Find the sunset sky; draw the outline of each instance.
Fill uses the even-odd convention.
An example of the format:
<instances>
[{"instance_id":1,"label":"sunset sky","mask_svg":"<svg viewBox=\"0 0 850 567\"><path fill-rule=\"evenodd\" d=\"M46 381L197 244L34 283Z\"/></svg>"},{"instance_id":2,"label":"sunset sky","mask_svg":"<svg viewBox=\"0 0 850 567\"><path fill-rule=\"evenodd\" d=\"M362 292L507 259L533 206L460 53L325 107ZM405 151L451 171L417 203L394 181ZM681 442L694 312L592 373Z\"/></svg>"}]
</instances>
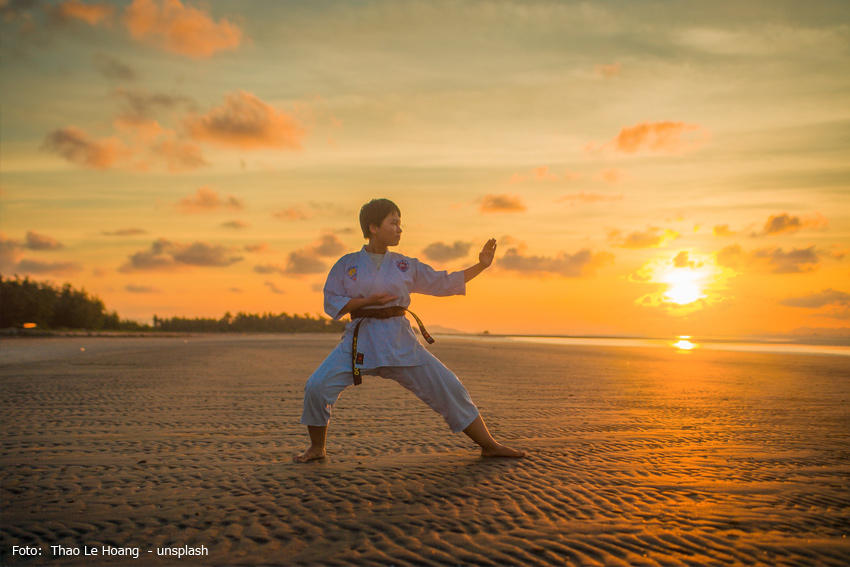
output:
<instances>
[{"instance_id":1,"label":"sunset sky","mask_svg":"<svg viewBox=\"0 0 850 567\"><path fill-rule=\"evenodd\" d=\"M850 326L850 2L726 2L364 1L357 2L136 0L123 2L0 0L0 273L83 287L125 318L151 322L153 315L221 317L226 312L321 313L323 281L336 258L363 246L357 218L360 205L374 197L389 197L401 207L404 232L398 251L451 271L472 265L487 238L498 238L495 265L468 285L467 297L437 298L414 296L412 308L427 324L470 332L562 334L731 336Z\"/></svg>"}]
</instances>

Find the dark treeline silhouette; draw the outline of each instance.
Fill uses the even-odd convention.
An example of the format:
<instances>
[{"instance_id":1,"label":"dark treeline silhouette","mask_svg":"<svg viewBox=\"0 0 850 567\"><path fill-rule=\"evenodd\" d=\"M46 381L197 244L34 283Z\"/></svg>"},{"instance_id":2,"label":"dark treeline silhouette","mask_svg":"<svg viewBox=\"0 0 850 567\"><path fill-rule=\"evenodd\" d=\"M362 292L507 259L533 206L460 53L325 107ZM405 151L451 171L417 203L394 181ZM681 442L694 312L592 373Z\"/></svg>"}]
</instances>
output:
<instances>
[{"instance_id":1,"label":"dark treeline silhouette","mask_svg":"<svg viewBox=\"0 0 850 567\"><path fill-rule=\"evenodd\" d=\"M228 312L221 319L173 317L165 320L154 315L154 326L140 324L134 321L122 320L115 311L107 312L104 303L97 297L91 296L84 290L77 290L67 283L60 288L50 282L39 282L17 276L13 279L0 277L0 328L34 328L44 330L75 329L113 331L220 332L257 332L280 333L307 332L342 332L346 323L319 317L267 313L260 315L240 312L234 317Z\"/></svg>"},{"instance_id":2,"label":"dark treeline silhouette","mask_svg":"<svg viewBox=\"0 0 850 567\"><path fill-rule=\"evenodd\" d=\"M132 321L121 321L116 312L106 313L104 303L98 298L90 295L84 290L77 290L67 283L60 288L49 282L38 282L25 278L5 279L0 276L0 328L21 327L28 324L43 329L136 330L144 327Z\"/></svg>"},{"instance_id":3,"label":"dark treeline silhouette","mask_svg":"<svg viewBox=\"0 0 850 567\"><path fill-rule=\"evenodd\" d=\"M283 313L276 315L271 313L257 314L248 314L241 312L234 317L228 311L221 319L207 318L190 318L173 317L169 319L161 319L154 315L154 328L162 331L179 332L256 332L279 333L306 332L342 332L346 322L334 321L322 317L313 318L306 314L302 316Z\"/></svg>"}]
</instances>

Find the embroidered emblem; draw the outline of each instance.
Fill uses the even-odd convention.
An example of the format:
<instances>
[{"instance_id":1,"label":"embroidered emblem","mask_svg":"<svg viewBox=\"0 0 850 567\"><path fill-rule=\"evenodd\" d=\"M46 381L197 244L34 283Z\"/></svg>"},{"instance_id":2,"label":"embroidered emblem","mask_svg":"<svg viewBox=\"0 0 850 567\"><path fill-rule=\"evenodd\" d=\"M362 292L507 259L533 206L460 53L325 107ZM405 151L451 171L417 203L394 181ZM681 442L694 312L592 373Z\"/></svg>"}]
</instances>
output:
<instances>
[{"instance_id":1,"label":"embroidered emblem","mask_svg":"<svg viewBox=\"0 0 850 567\"><path fill-rule=\"evenodd\" d=\"M364 354L362 353L357 353L356 360L356 364L362 365L364 361Z\"/></svg>"},{"instance_id":2,"label":"embroidered emblem","mask_svg":"<svg viewBox=\"0 0 850 567\"><path fill-rule=\"evenodd\" d=\"M398 269L402 272L406 272L409 268L409 264L406 260L401 260L395 263Z\"/></svg>"},{"instance_id":3,"label":"embroidered emblem","mask_svg":"<svg viewBox=\"0 0 850 567\"><path fill-rule=\"evenodd\" d=\"M354 266L349 269L348 268L347 274L349 278L356 282L357 278L357 266Z\"/></svg>"}]
</instances>

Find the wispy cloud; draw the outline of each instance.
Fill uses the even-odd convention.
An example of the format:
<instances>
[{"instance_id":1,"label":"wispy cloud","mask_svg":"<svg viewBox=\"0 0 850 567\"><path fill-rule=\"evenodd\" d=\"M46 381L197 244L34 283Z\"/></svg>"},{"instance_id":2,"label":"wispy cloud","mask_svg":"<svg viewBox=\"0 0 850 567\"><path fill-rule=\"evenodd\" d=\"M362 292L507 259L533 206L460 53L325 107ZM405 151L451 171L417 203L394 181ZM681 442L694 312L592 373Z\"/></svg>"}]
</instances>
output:
<instances>
[{"instance_id":1,"label":"wispy cloud","mask_svg":"<svg viewBox=\"0 0 850 567\"><path fill-rule=\"evenodd\" d=\"M129 284L125 287L125 290L131 293L148 294L156 294L161 293L163 291L153 286L148 286Z\"/></svg>"},{"instance_id":2,"label":"wispy cloud","mask_svg":"<svg viewBox=\"0 0 850 567\"><path fill-rule=\"evenodd\" d=\"M270 274L275 273L288 276L298 276L324 273L329 269L321 258L340 256L348 247L333 233L324 233L313 243L303 248L288 253L286 265L267 264L254 266L254 272L262 274Z\"/></svg>"},{"instance_id":3,"label":"wispy cloud","mask_svg":"<svg viewBox=\"0 0 850 567\"><path fill-rule=\"evenodd\" d=\"M443 242L435 242L425 247L422 252L423 256L431 260L439 262L446 262L466 257L471 247L471 242L456 241L451 245L444 244Z\"/></svg>"},{"instance_id":4,"label":"wispy cloud","mask_svg":"<svg viewBox=\"0 0 850 567\"><path fill-rule=\"evenodd\" d=\"M482 198L479 208L479 211L487 213L498 212L522 212L528 209L520 196L503 194L501 195L487 195Z\"/></svg>"},{"instance_id":5,"label":"wispy cloud","mask_svg":"<svg viewBox=\"0 0 850 567\"><path fill-rule=\"evenodd\" d=\"M26 242L25 247L31 250L54 250L63 248L63 245L57 240L49 236L38 234L32 231L28 231L26 235Z\"/></svg>"},{"instance_id":6,"label":"wispy cloud","mask_svg":"<svg viewBox=\"0 0 850 567\"><path fill-rule=\"evenodd\" d=\"M801 230L808 229L814 230L826 228L829 224L827 219L819 214L813 217L804 219L798 216L785 213L775 215L771 215L760 232L751 234L754 236L764 236L787 235L793 234Z\"/></svg>"},{"instance_id":7,"label":"wispy cloud","mask_svg":"<svg viewBox=\"0 0 850 567\"><path fill-rule=\"evenodd\" d=\"M581 204L589 204L599 202L612 202L619 201L624 199L624 195L620 194L609 195L591 192L587 193L582 191L580 192L567 194L555 200L556 203L565 203L570 206L575 206Z\"/></svg>"},{"instance_id":8,"label":"wispy cloud","mask_svg":"<svg viewBox=\"0 0 850 567\"><path fill-rule=\"evenodd\" d=\"M639 153L662 154L678 154L698 149L706 140L708 135L704 128L698 125L672 121L663 121L659 122L644 122L628 127L624 127L615 138L600 145L591 143L585 148L588 153L612 152L616 154L624 154L633 155Z\"/></svg>"},{"instance_id":9,"label":"wispy cloud","mask_svg":"<svg viewBox=\"0 0 850 567\"><path fill-rule=\"evenodd\" d=\"M54 13L56 17L71 20L78 20L94 26L107 21L111 18L114 12L114 7L105 3L94 3L88 4L78 0L65 0L56 6Z\"/></svg>"},{"instance_id":10,"label":"wispy cloud","mask_svg":"<svg viewBox=\"0 0 850 567\"><path fill-rule=\"evenodd\" d=\"M27 274L42 274L65 275L75 274L82 271L82 267L79 263L73 262L50 262L26 259L22 259L17 265L16 272Z\"/></svg>"},{"instance_id":11,"label":"wispy cloud","mask_svg":"<svg viewBox=\"0 0 850 567\"><path fill-rule=\"evenodd\" d=\"M788 298L780 302L781 305L809 309L816 309L828 306L835 305L846 306L850 305L850 293L848 293L832 289L825 289L821 291L812 293L802 296Z\"/></svg>"},{"instance_id":12,"label":"wispy cloud","mask_svg":"<svg viewBox=\"0 0 850 567\"><path fill-rule=\"evenodd\" d=\"M102 53L98 53L93 56L92 60L95 67L102 75L108 79L118 81L134 81L138 78L138 74L135 69L128 64L121 61L109 55Z\"/></svg>"},{"instance_id":13,"label":"wispy cloud","mask_svg":"<svg viewBox=\"0 0 850 567\"><path fill-rule=\"evenodd\" d=\"M220 224L224 228L236 230L243 230L250 227L250 224L244 221L240 220L231 221Z\"/></svg>"},{"instance_id":14,"label":"wispy cloud","mask_svg":"<svg viewBox=\"0 0 850 567\"><path fill-rule=\"evenodd\" d=\"M272 293L279 294L285 294L286 292L287 291L281 289L276 286L276 284L270 281L267 281L263 284L268 287Z\"/></svg>"},{"instance_id":15,"label":"wispy cloud","mask_svg":"<svg viewBox=\"0 0 850 567\"><path fill-rule=\"evenodd\" d=\"M182 140L176 131L165 128L155 121L140 121L119 119L115 121L116 135L97 139L83 129L72 126L57 129L48 134L43 145L43 149L57 154L72 163L94 169L109 169L118 168L139 171L147 171L158 165L163 165L170 171L175 172L195 169L207 164L202 155L199 147L193 143Z\"/></svg>"},{"instance_id":16,"label":"wispy cloud","mask_svg":"<svg viewBox=\"0 0 850 567\"><path fill-rule=\"evenodd\" d=\"M239 211L244 208L244 202L232 195L221 196L206 185L198 189L196 193L183 199L176 203L176 207L182 212L191 214L195 213L214 212L220 210Z\"/></svg>"},{"instance_id":17,"label":"wispy cloud","mask_svg":"<svg viewBox=\"0 0 850 567\"><path fill-rule=\"evenodd\" d=\"M762 248L747 252L739 245L735 244L726 247L716 253L717 263L740 272L749 267L762 271L778 274L805 273L817 269L820 264L821 257L814 245L807 248L793 249L787 252L780 248Z\"/></svg>"},{"instance_id":18,"label":"wispy cloud","mask_svg":"<svg viewBox=\"0 0 850 567\"><path fill-rule=\"evenodd\" d=\"M132 37L138 40L146 41L171 52L196 58L209 57L220 51L235 49L242 43L243 33L240 27L223 18L216 22L208 13L200 9L185 5L179 0L135 0L125 10L124 21Z\"/></svg>"},{"instance_id":19,"label":"wispy cloud","mask_svg":"<svg viewBox=\"0 0 850 567\"><path fill-rule=\"evenodd\" d=\"M226 267L242 260L242 256L234 255L237 250L221 245L215 245L204 242L197 242L190 244L172 242L166 239L157 239L148 250L142 250L131 255L128 260L118 271L124 272L145 271L170 271L185 267Z\"/></svg>"},{"instance_id":20,"label":"wispy cloud","mask_svg":"<svg viewBox=\"0 0 850 567\"><path fill-rule=\"evenodd\" d=\"M518 248L510 248L497 263L499 268L530 275L556 275L566 277L582 277L594 274L596 270L614 261L614 256L606 252L593 252L587 248L573 254L562 252L553 257L526 255Z\"/></svg>"},{"instance_id":21,"label":"wispy cloud","mask_svg":"<svg viewBox=\"0 0 850 567\"><path fill-rule=\"evenodd\" d=\"M73 163L96 169L108 169L114 166L120 161L126 160L131 154L130 150L119 140L114 137L98 139L93 138L84 130L75 126L70 126L54 130L46 137L43 148L58 154L67 160Z\"/></svg>"},{"instance_id":22,"label":"wispy cloud","mask_svg":"<svg viewBox=\"0 0 850 567\"><path fill-rule=\"evenodd\" d=\"M644 231L635 231L626 235L617 229L610 229L608 232L608 240L613 246L631 249L639 249L657 247L663 246L667 241L679 238L680 234L678 232L668 229L662 229L658 227L649 227Z\"/></svg>"},{"instance_id":23,"label":"wispy cloud","mask_svg":"<svg viewBox=\"0 0 850 567\"><path fill-rule=\"evenodd\" d=\"M133 236L147 234L147 231L137 228L129 228L125 229L120 229L112 231L103 231L99 234L106 236Z\"/></svg>"},{"instance_id":24,"label":"wispy cloud","mask_svg":"<svg viewBox=\"0 0 850 567\"><path fill-rule=\"evenodd\" d=\"M189 115L184 122L185 128L195 140L248 150L266 148L301 149L301 142L307 132L292 116L275 108L248 92L240 91L226 95L224 103L203 115Z\"/></svg>"},{"instance_id":25,"label":"wispy cloud","mask_svg":"<svg viewBox=\"0 0 850 567\"><path fill-rule=\"evenodd\" d=\"M595 70L597 75L604 78L612 78L621 75L621 64L617 62L610 64L601 64L596 66Z\"/></svg>"}]
</instances>

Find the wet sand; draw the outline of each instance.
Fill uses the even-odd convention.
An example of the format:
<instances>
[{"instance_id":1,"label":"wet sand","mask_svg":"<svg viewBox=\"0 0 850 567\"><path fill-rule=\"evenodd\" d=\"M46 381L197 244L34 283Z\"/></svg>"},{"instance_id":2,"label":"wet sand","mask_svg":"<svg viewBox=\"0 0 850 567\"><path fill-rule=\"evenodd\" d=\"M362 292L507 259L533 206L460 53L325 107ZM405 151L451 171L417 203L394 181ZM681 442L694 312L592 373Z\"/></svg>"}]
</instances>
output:
<instances>
[{"instance_id":1,"label":"wet sand","mask_svg":"<svg viewBox=\"0 0 850 567\"><path fill-rule=\"evenodd\" d=\"M308 445L305 430L298 423L304 381L338 339L334 336L284 336L4 339L0 342L2 463L0 478L0 564L9 565L844 565L850 563L850 364L847 357L494 343L439 338L430 350L460 376L497 439L532 453L525 460L482 460L465 435L451 435L443 420L397 384L373 376L344 392L333 414L326 460L297 465L289 459ZM141 557L83 556L85 549L139 547ZM160 547L205 548L209 555L177 558L156 555ZM54 556L51 545L80 549L81 556ZM41 556L12 555L13 545L41 550Z\"/></svg>"}]
</instances>

